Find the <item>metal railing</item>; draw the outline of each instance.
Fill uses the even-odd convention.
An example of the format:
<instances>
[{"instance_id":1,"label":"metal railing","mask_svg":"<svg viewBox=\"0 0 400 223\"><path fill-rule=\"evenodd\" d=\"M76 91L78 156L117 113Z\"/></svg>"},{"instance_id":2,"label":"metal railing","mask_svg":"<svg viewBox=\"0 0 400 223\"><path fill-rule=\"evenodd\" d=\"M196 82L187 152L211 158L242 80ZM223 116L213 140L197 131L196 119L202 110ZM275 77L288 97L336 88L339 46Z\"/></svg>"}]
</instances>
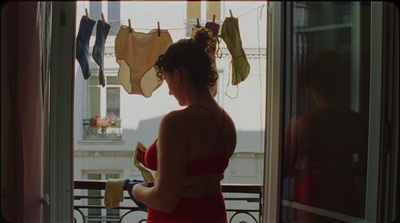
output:
<instances>
[{"instance_id":1,"label":"metal railing","mask_svg":"<svg viewBox=\"0 0 400 223\"><path fill-rule=\"evenodd\" d=\"M121 140L122 133L121 126L121 119L109 120L100 120L107 122L107 126L93 124L94 120L88 119L83 119L82 123L83 129L83 139L86 140Z\"/></svg>"},{"instance_id":2,"label":"metal railing","mask_svg":"<svg viewBox=\"0 0 400 223\"><path fill-rule=\"evenodd\" d=\"M258 184L257 185L237 184L223 184L222 188L227 206L228 221L242 223L249 222L261 222L262 210L262 185ZM120 206L113 208L117 210L123 210L126 212L120 216L118 215L92 215L84 214L91 210L106 210L105 206L101 205L83 205L75 204L74 209L83 223L90 222L123 222L128 215L140 215L139 219L134 222L146 222L147 213L143 212L137 206ZM98 180L74 180L74 189L105 190L106 181ZM74 201L81 201L85 199L104 199L103 195L74 195ZM130 200L130 197L124 197L124 199ZM74 216L75 223L77 221L76 215Z\"/></svg>"}]
</instances>

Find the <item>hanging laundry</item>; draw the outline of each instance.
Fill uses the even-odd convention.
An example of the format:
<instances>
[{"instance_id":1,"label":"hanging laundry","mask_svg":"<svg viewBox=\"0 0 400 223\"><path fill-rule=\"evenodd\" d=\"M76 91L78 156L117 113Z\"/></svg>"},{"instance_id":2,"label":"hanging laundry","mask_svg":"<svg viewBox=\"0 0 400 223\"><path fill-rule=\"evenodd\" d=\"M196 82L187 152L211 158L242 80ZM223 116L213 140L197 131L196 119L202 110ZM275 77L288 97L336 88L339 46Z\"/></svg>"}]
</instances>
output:
<instances>
[{"instance_id":1,"label":"hanging laundry","mask_svg":"<svg viewBox=\"0 0 400 223\"><path fill-rule=\"evenodd\" d=\"M109 31L111 27L109 24L105 23L104 24L102 20L98 20L97 24L96 37L95 44L93 48L92 55L92 56L94 60L99 66L99 81L100 85L105 86L104 69L104 51L106 39L108 35Z\"/></svg>"},{"instance_id":2,"label":"hanging laundry","mask_svg":"<svg viewBox=\"0 0 400 223\"><path fill-rule=\"evenodd\" d=\"M106 182L104 198L104 202L106 209L112 209L118 206L120 202L124 201L123 192L125 185L125 183L124 179L108 179Z\"/></svg>"},{"instance_id":3,"label":"hanging laundry","mask_svg":"<svg viewBox=\"0 0 400 223\"><path fill-rule=\"evenodd\" d=\"M220 37L224 40L232 57L232 84L237 85L241 82L245 80L248 76L250 72L250 66L245 53L242 47L242 43L238 23L238 18L232 17L226 17L222 25Z\"/></svg>"},{"instance_id":4,"label":"hanging laundry","mask_svg":"<svg viewBox=\"0 0 400 223\"><path fill-rule=\"evenodd\" d=\"M90 19L86 16L82 16L76 42L76 58L78 61L81 67L83 74L85 80L86 78L86 80L91 76L91 72L89 66L88 59L89 61L89 43L93 28L96 22L94 20Z\"/></svg>"},{"instance_id":5,"label":"hanging laundry","mask_svg":"<svg viewBox=\"0 0 400 223\"><path fill-rule=\"evenodd\" d=\"M205 27L212 31L212 32L215 38L216 36L217 38L219 31L220 25L216 23L211 22L207 22L205 25Z\"/></svg>"},{"instance_id":6,"label":"hanging laundry","mask_svg":"<svg viewBox=\"0 0 400 223\"><path fill-rule=\"evenodd\" d=\"M159 56L165 52L172 43L172 39L168 31L169 30L162 30L154 29L147 33L136 32L128 27L123 25L117 34L115 41L115 49L116 61L120 66L118 74L119 82L129 94L140 94L146 97L150 97L155 90L161 86L163 80L161 80L157 77L154 65ZM159 31L161 35L157 35Z\"/></svg>"},{"instance_id":7,"label":"hanging laundry","mask_svg":"<svg viewBox=\"0 0 400 223\"><path fill-rule=\"evenodd\" d=\"M215 37L215 38L207 49L205 49L206 51L212 59L213 61L212 66L217 73L216 59L215 58L216 46L219 29L220 25L215 23L209 22L207 22L205 27L197 26L198 25L193 25L192 29L191 38L194 39L195 39L196 35L197 32L203 29L210 31L212 36ZM215 97L217 93L217 84L213 85L215 86L210 87L210 91L213 97Z\"/></svg>"}]
</instances>

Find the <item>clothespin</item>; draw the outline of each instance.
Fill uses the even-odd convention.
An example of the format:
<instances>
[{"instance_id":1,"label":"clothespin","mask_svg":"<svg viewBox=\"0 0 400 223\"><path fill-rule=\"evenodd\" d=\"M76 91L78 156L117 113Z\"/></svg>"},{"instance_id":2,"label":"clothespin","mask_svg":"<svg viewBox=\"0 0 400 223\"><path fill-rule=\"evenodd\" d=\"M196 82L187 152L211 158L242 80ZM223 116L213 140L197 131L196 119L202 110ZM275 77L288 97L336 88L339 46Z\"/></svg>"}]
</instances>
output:
<instances>
[{"instance_id":1,"label":"clothespin","mask_svg":"<svg viewBox=\"0 0 400 223\"><path fill-rule=\"evenodd\" d=\"M197 26L200 26L199 18L197 18Z\"/></svg>"},{"instance_id":2,"label":"clothespin","mask_svg":"<svg viewBox=\"0 0 400 223\"><path fill-rule=\"evenodd\" d=\"M101 13L102 19L102 24L104 28L105 26L106 21L103 13L103 12Z\"/></svg>"},{"instance_id":3,"label":"clothespin","mask_svg":"<svg viewBox=\"0 0 400 223\"><path fill-rule=\"evenodd\" d=\"M233 17L232 11L230 10L229 10L231 18L232 17Z\"/></svg>"},{"instance_id":4,"label":"clothespin","mask_svg":"<svg viewBox=\"0 0 400 223\"><path fill-rule=\"evenodd\" d=\"M87 8L85 8L86 19L87 23L89 20L89 16Z\"/></svg>"},{"instance_id":5,"label":"clothespin","mask_svg":"<svg viewBox=\"0 0 400 223\"><path fill-rule=\"evenodd\" d=\"M131 28L132 30L131 25L131 19L128 19L129 29L130 34L131 32Z\"/></svg>"},{"instance_id":6,"label":"clothespin","mask_svg":"<svg viewBox=\"0 0 400 223\"><path fill-rule=\"evenodd\" d=\"M160 22L158 20L157 24L158 22L158 36L160 36Z\"/></svg>"},{"instance_id":7,"label":"clothespin","mask_svg":"<svg viewBox=\"0 0 400 223\"><path fill-rule=\"evenodd\" d=\"M215 19L216 15L214 14L213 13L213 18L211 28L213 28L215 23Z\"/></svg>"}]
</instances>

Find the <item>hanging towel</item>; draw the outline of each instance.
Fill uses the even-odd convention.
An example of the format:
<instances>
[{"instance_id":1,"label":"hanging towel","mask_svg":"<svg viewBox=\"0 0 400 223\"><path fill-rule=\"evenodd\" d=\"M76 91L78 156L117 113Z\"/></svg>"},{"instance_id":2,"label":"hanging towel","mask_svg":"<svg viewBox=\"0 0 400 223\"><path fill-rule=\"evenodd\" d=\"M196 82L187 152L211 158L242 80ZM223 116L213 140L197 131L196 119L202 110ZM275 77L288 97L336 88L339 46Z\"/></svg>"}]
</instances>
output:
<instances>
[{"instance_id":1,"label":"hanging towel","mask_svg":"<svg viewBox=\"0 0 400 223\"><path fill-rule=\"evenodd\" d=\"M212 66L217 73L216 59L215 58L216 46L219 28L220 27L219 24L214 23L214 25L212 22L208 22L205 27L197 26L198 25L193 25L192 29L191 38L194 39L195 39L196 32L197 32L202 29L204 29L208 30L212 32L212 36L215 37L215 41L213 41L211 46L209 48L205 49L208 54L212 59L213 61ZM213 97L214 96L215 97L217 93L217 84L215 84L209 89Z\"/></svg>"},{"instance_id":2,"label":"hanging towel","mask_svg":"<svg viewBox=\"0 0 400 223\"><path fill-rule=\"evenodd\" d=\"M163 80L161 80L157 77L154 65L159 56L165 52L172 43L172 39L168 31L169 30L160 30L160 37L158 34L158 29L151 30L149 33L144 33L136 32L132 29L129 33L130 27L122 25L117 35L115 41L115 50L116 60L120 67L118 73L119 82L129 94L139 94L149 98L155 90L161 86Z\"/></svg>"},{"instance_id":3,"label":"hanging towel","mask_svg":"<svg viewBox=\"0 0 400 223\"><path fill-rule=\"evenodd\" d=\"M93 28L96 22L94 20L90 19L85 16L82 16L76 41L76 58L78 61L81 67L84 79L86 80L91 76L91 72L89 66L89 43Z\"/></svg>"},{"instance_id":4,"label":"hanging towel","mask_svg":"<svg viewBox=\"0 0 400 223\"><path fill-rule=\"evenodd\" d=\"M230 17L226 17L222 25L220 37L224 40L232 57L232 84L237 85L241 82L245 80L248 76L250 72L250 66L245 53L242 47L242 43L238 23L238 18Z\"/></svg>"},{"instance_id":5,"label":"hanging towel","mask_svg":"<svg viewBox=\"0 0 400 223\"><path fill-rule=\"evenodd\" d=\"M106 181L105 191L104 200L105 206L107 209L111 209L116 207L119 203L123 201L123 191L125 186L125 182L124 179L110 179Z\"/></svg>"},{"instance_id":6,"label":"hanging towel","mask_svg":"<svg viewBox=\"0 0 400 223\"><path fill-rule=\"evenodd\" d=\"M94 60L99 66L99 84L103 86L104 88L105 84L105 80L103 70L104 72L104 51L106 39L108 35L111 26L105 22L103 27L103 21L98 19L96 33L96 38L92 53L92 56Z\"/></svg>"},{"instance_id":7,"label":"hanging towel","mask_svg":"<svg viewBox=\"0 0 400 223\"><path fill-rule=\"evenodd\" d=\"M152 176L151 172L141 165L139 160L138 159L138 153L141 151L139 150L146 151L147 149L142 143L138 142L134 155L134 166L136 166L138 168L142 175L144 180L144 182L150 182L154 181L154 177ZM143 160L142 161L143 163Z\"/></svg>"}]
</instances>

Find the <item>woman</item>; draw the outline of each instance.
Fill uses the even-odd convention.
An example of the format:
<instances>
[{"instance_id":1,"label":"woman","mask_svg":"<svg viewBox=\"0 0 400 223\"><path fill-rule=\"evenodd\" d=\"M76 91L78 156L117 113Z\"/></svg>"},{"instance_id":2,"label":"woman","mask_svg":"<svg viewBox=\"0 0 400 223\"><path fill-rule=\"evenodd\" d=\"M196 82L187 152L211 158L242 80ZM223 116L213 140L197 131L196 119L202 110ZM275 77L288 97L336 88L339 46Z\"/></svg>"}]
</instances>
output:
<instances>
[{"instance_id":1,"label":"woman","mask_svg":"<svg viewBox=\"0 0 400 223\"><path fill-rule=\"evenodd\" d=\"M231 117L216 103L209 90L216 82L218 75L212 67L212 61L206 52L207 47L211 45L213 40L212 33L204 30L197 33L195 38L181 40L171 45L165 54L161 55L155 65L159 78L164 78L168 85L170 94L174 96L180 105L188 107L181 110L171 112L164 117L160 125L158 139L148 148L143 161L144 165L153 170L157 170L154 184L139 184L133 187L132 193L136 200L148 206L148 222L227 222L226 212L224 200L221 190L221 179L236 146L236 129Z\"/></svg>"}]
</instances>

